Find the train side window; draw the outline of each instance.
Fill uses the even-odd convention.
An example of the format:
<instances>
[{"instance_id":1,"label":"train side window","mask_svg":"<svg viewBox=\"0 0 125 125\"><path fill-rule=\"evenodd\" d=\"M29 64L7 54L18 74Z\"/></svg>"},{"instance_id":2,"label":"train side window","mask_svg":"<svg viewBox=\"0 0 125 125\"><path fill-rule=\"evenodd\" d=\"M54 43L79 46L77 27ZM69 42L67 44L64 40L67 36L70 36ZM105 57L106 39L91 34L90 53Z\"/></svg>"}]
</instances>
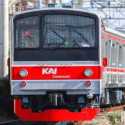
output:
<instances>
[{"instance_id":1,"label":"train side window","mask_svg":"<svg viewBox=\"0 0 125 125\"><path fill-rule=\"evenodd\" d=\"M119 48L119 67L125 67L125 45L121 45Z\"/></svg>"},{"instance_id":2,"label":"train side window","mask_svg":"<svg viewBox=\"0 0 125 125\"><path fill-rule=\"evenodd\" d=\"M111 61L111 65L109 66L116 67L118 64L118 55L119 51L118 53L119 48L119 44L115 41L110 42L113 44L111 44L111 48L110 55L111 53L110 57Z\"/></svg>"},{"instance_id":3,"label":"train side window","mask_svg":"<svg viewBox=\"0 0 125 125\"><path fill-rule=\"evenodd\" d=\"M114 43L112 43L111 48L111 66L115 66L115 61L114 57L115 53L115 47L116 47Z\"/></svg>"},{"instance_id":4,"label":"train side window","mask_svg":"<svg viewBox=\"0 0 125 125\"><path fill-rule=\"evenodd\" d=\"M122 59L122 46L120 46L119 49L119 67L122 67L122 61L121 63Z\"/></svg>"},{"instance_id":5,"label":"train side window","mask_svg":"<svg viewBox=\"0 0 125 125\"><path fill-rule=\"evenodd\" d=\"M108 61L108 65L110 65L110 59L109 61L110 57L110 43L111 45L110 41L106 41L105 44L105 57L107 57Z\"/></svg>"}]
</instances>

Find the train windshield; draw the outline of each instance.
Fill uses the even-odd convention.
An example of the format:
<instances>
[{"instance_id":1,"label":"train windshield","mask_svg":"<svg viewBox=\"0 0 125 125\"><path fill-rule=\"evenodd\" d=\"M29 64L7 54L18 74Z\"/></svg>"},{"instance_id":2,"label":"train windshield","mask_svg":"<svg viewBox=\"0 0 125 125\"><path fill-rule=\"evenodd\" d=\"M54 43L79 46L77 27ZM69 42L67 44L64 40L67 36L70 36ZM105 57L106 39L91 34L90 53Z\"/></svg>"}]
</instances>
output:
<instances>
[{"instance_id":1,"label":"train windshield","mask_svg":"<svg viewBox=\"0 0 125 125\"><path fill-rule=\"evenodd\" d=\"M45 16L45 19L43 31L44 37L43 44L43 48L77 48L90 47L94 47L95 45L95 22L93 19L85 17L80 16L64 15L49 15Z\"/></svg>"},{"instance_id":2,"label":"train windshield","mask_svg":"<svg viewBox=\"0 0 125 125\"><path fill-rule=\"evenodd\" d=\"M26 17L22 18L16 19L15 24L15 51L17 51L16 55L15 53L15 58L19 58L20 55L24 54L23 56L27 55L28 59L33 54L39 56L39 58L34 60L40 60L44 61L48 60L53 61L57 60L61 61L70 60L83 60L83 56L88 56L91 51L94 50L98 52L98 30L97 26L96 19L88 16L72 15L63 14L59 14L53 15L55 14L50 14L50 15ZM47 53L48 57L45 57ZM31 50L32 54L30 55ZM96 52L96 56L97 58L97 54ZM88 55L87 53L88 50ZM84 54L81 53L83 52Z\"/></svg>"}]
</instances>

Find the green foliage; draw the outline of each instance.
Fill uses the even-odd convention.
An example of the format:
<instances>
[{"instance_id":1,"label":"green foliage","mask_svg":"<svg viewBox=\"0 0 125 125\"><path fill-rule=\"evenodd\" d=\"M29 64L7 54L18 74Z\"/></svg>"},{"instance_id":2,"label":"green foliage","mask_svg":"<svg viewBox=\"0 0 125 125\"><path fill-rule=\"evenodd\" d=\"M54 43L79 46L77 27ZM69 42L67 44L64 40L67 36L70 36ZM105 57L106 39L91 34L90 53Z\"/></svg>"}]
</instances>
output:
<instances>
[{"instance_id":1,"label":"green foliage","mask_svg":"<svg viewBox=\"0 0 125 125\"><path fill-rule=\"evenodd\" d=\"M107 114L107 118L108 118L111 124L112 125L119 125L121 121L121 113L119 112L112 112L114 113L109 113Z\"/></svg>"}]
</instances>

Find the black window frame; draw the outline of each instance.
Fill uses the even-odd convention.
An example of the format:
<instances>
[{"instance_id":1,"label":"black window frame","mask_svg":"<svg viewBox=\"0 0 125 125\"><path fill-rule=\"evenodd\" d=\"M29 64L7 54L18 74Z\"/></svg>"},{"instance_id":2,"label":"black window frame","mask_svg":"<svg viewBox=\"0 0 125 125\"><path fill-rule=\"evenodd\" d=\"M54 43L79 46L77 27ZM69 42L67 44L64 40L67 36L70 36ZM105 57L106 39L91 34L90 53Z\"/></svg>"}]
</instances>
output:
<instances>
[{"instance_id":1,"label":"black window frame","mask_svg":"<svg viewBox=\"0 0 125 125\"><path fill-rule=\"evenodd\" d=\"M39 30L39 47L33 48L25 48L27 47L23 48L19 48L19 46L17 49L16 44L16 28L17 30L16 21L19 19L25 19L26 18L24 14L24 16L20 18L21 17L17 18L16 16L13 22L14 24L14 43L13 41L14 45L14 47L13 45L14 49L19 50L38 50L39 49L40 50L41 49L40 44L40 36L41 38L40 33L41 28L40 27L38 28ZM40 25L41 18L39 16L39 25ZM35 17L33 16L26 16L29 17ZM36 16L37 16L37 15L36 14Z\"/></svg>"},{"instance_id":2,"label":"black window frame","mask_svg":"<svg viewBox=\"0 0 125 125\"><path fill-rule=\"evenodd\" d=\"M84 47L74 48L76 47L70 48L72 47L68 48L70 47L65 48L61 47L63 48L59 47L61 48L45 48L42 46L41 45L42 49L55 49L59 50L60 49L65 49L63 50L68 49L89 49L98 48L98 43L100 42L96 42L96 39L98 41L96 37L97 37L96 32L95 33L95 41L93 42L95 42L95 46L91 47ZM69 14L65 13L67 14L62 14L63 15L71 15L76 16L80 16L82 15L77 15ZM96 30L96 19L94 19L95 25L95 32ZM44 37L43 32L41 32L40 31L40 35L41 33ZM46 41L43 40L43 42L41 42L42 44ZM43 18L45 21L45 18L46 14ZM55 14L58 15L61 15L59 14ZM87 17L89 18L89 16L86 16ZM54 14L52 14L52 15L56 15ZM43 22L45 25L44 21ZM48 15L50 15L49 13ZM41 16L41 18L42 18L42 17ZM41 29L42 29L42 28L41 27ZM84 17L85 17L85 16L84 16Z\"/></svg>"},{"instance_id":3,"label":"black window frame","mask_svg":"<svg viewBox=\"0 0 125 125\"><path fill-rule=\"evenodd\" d=\"M14 27L14 43L13 41L14 45L14 54L16 50L17 51L37 51L42 49L45 50L53 50L54 48L50 49L52 48L45 48L40 45L44 43L40 42L44 36L43 35L41 25L42 27L41 22L43 23L44 16L49 15L62 15L60 14L67 15L73 15L82 16L89 17L95 19L95 29L96 27L95 32L96 30L95 34L95 38L97 42L96 43L97 45L93 47L77 48L55 48L57 49L63 50L68 49L68 50L71 49L69 50L76 49L82 50L85 49L83 50L93 49L97 49L98 53L98 59L96 60L99 60L99 20L97 16L93 14L80 11L66 10L44 10L40 11L36 11L27 13L20 14L15 16L14 21L13 19ZM39 48L17 48L15 47L16 37L16 22L19 18L20 19L28 17L32 17L33 16L39 16L40 19L38 20L40 20L39 25L40 25L39 30L40 31L39 36L39 46L40 44ZM14 55L14 61L15 59L15 53ZM54 61L56 60L52 60L50 61Z\"/></svg>"}]
</instances>

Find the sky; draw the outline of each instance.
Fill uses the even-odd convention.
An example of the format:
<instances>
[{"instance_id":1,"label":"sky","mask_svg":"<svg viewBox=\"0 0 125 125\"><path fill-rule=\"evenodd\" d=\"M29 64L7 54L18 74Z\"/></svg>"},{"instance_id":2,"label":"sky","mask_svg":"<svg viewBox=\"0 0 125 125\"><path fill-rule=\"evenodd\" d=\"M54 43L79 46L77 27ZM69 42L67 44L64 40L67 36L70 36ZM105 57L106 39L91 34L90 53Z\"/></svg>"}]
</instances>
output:
<instances>
[{"instance_id":1,"label":"sky","mask_svg":"<svg viewBox=\"0 0 125 125\"><path fill-rule=\"evenodd\" d=\"M63 0L63 2L69 2L71 0Z\"/></svg>"}]
</instances>

